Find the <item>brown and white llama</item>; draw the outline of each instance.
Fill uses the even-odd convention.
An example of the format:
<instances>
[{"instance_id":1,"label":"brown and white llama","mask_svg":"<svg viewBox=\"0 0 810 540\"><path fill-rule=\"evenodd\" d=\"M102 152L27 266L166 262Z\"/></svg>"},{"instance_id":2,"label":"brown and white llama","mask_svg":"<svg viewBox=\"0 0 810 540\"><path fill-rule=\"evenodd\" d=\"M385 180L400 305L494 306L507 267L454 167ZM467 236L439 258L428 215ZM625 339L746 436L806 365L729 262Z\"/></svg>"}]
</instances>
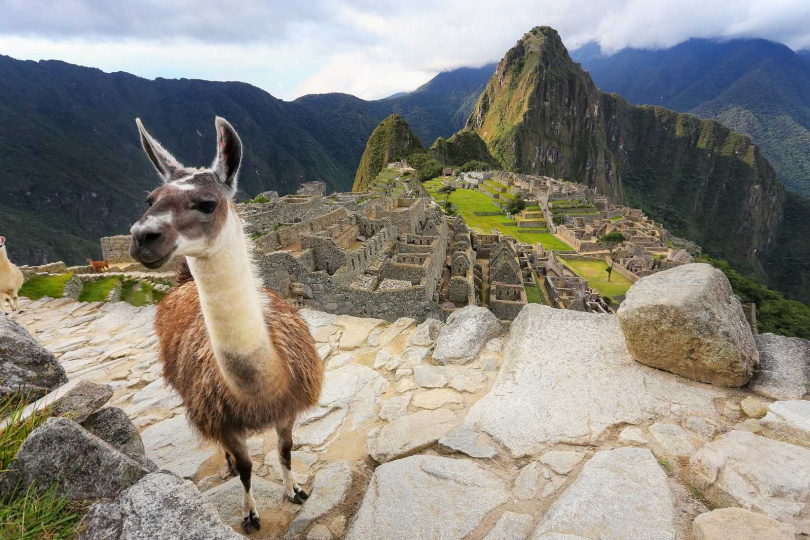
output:
<instances>
[{"instance_id":1,"label":"brown and white llama","mask_svg":"<svg viewBox=\"0 0 810 540\"><path fill-rule=\"evenodd\" d=\"M0 236L0 305L5 313L7 303L12 311L19 311L18 293L24 282L24 276L20 270L10 261L7 254L5 245L6 241L6 237Z\"/></svg>"},{"instance_id":2,"label":"brown and white llama","mask_svg":"<svg viewBox=\"0 0 810 540\"><path fill-rule=\"evenodd\" d=\"M88 258L87 261L90 266L91 266L94 273L100 273L105 271L109 272L110 270L109 263L106 261L94 261L90 258Z\"/></svg>"},{"instance_id":3,"label":"brown and white llama","mask_svg":"<svg viewBox=\"0 0 810 540\"><path fill-rule=\"evenodd\" d=\"M281 297L260 285L251 256L251 247L233 203L242 153L241 141L227 120L216 117L217 156L210 169L185 168L146 132L140 120L136 120L143 148L165 183L147 196L148 209L132 228L130 252L133 258L149 268L160 268L174 257L185 256L186 264L180 266L177 286L158 303L155 324L159 340L164 379L181 394L189 421L204 438L221 444L231 473L238 473L244 488L242 509L244 530L260 529L260 520L251 488L252 463L245 439L250 433L274 426L278 436L278 451L287 497L300 505L309 497L296 483L291 467L292 430L297 415L319 401L324 367L304 320Z\"/></svg>"}]
</instances>

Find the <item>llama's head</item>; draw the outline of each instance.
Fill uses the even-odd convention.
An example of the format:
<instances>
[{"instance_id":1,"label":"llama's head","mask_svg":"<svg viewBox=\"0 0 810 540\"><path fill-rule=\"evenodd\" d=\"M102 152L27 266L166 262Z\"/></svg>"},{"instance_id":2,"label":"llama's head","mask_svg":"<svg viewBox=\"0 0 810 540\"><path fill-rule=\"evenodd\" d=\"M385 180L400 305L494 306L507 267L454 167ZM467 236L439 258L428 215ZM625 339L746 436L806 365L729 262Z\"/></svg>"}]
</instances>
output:
<instances>
[{"instance_id":1,"label":"llama's head","mask_svg":"<svg viewBox=\"0 0 810 540\"><path fill-rule=\"evenodd\" d=\"M237 188L237 174L242 154L241 141L232 126L223 118L217 117L215 123L217 134L217 154L212 166L207 169L186 168L147 133L139 119L136 120L144 150L164 183L147 196L148 209L131 229L132 239L130 247L131 256L149 268L157 268L165 264L178 254L193 257L207 257L219 251L227 240L222 234L229 220L229 214L235 211L231 203Z\"/></svg>"},{"instance_id":2,"label":"llama's head","mask_svg":"<svg viewBox=\"0 0 810 540\"><path fill-rule=\"evenodd\" d=\"M4 236L0 236L0 249L4 247L5 245L6 239Z\"/></svg>"}]
</instances>

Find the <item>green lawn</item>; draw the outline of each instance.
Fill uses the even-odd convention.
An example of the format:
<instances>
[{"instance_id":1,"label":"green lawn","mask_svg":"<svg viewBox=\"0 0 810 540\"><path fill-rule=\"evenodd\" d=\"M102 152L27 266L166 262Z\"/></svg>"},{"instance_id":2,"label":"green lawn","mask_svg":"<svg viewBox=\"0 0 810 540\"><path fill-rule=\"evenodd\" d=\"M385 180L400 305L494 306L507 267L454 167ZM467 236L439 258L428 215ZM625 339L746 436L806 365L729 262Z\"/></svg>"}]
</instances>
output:
<instances>
[{"instance_id":1,"label":"green lawn","mask_svg":"<svg viewBox=\"0 0 810 540\"><path fill-rule=\"evenodd\" d=\"M19 292L19 296L27 297L31 300L36 300L46 296L53 298L62 298L65 285L73 276L72 272L67 274L50 276L31 276L23 285Z\"/></svg>"},{"instance_id":2,"label":"green lawn","mask_svg":"<svg viewBox=\"0 0 810 540\"><path fill-rule=\"evenodd\" d=\"M510 235L520 242L532 244L541 243L546 250L572 250L570 246L550 233L525 232L518 229L514 220L508 220L504 214L488 216L477 216L474 212L501 212L500 208L493 203L491 198L476 190L458 189L449 196L450 202L458 208L458 212L465 220L467 225L481 232L488 233L494 228L504 234ZM443 204L445 196L437 191L442 185L440 180L436 179L423 183L426 189L436 202Z\"/></svg>"},{"instance_id":3,"label":"green lawn","mask_svg":"<svg viewBox=\"0 0 810 540\"><path fill-rule=\"evenodd\" d=\"M586 280L589 286L595 289L604 296L609 296L612 298L625 294L632 284L629 280L617 272L613 272L610 283L608 281L607 264L604 260L594 261L570 260L562 259L566 264L580 276Z\"/></svg>"},{"instance_id":4,"label":"green lawn","mask_svg":"<svg viewBox=\"0 0 810 540\"><path fill-rule=\"evenodd\" d=\"M119 277L109 277L85 283L81 293L80 294L78 300L84 302L100 302L107 301L111 292L119 282Z\"/></svg>"},{"instance_id":5,"label":"green lawn","mask_svg":"<svg viewBox=\"0 0 810 540\"><path fill-rule=\"evenodd\" d=\"M524 285L525 290L527 298L527 303L535 303L539 304L548 305L547 301L544 295L539 286L538 278L535 271L533 272L535 280L535 285L528 284Z\"/></svg>"}]
</instances>

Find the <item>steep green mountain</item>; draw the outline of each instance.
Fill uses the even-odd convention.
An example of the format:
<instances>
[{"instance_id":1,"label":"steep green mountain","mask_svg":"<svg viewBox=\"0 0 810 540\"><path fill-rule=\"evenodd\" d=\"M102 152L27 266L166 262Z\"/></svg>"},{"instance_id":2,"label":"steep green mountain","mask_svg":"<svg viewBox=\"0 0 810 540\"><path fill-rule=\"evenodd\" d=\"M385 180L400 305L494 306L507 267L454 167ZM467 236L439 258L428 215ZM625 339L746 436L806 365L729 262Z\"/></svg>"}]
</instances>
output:
<instances>
[{"instance_id":1,"label":"steep green mountain","mask_svg":"<svg viewBox=\"0 0 810 540\"><path fill-rule=\"evenodd\" d=\"M725 258L751 275L768 278L769 284L793 299L810 302L810 265L805 227L810 220L810 206L802 196L787 196L773 169L750 138L733 132L719 123L657 107L629 105L621 96L599 92L589 75L571 60L556 31L543 26L528 33L502 59L466 125L478 133L504 168L530 173L550 175L584 183L620 202L641 208L654 219L663 221L674 234L690 238L703 246L712 256ZM778 273L772 270L777 266L784 266Z\"/></svg>"},{"instance_id":2,"label":"steep green mountain","mask_svg":"<svg viewBox=\"0 0 810 540\"><path fill-rule=\"evenodd\" d=\"M250 195L270 189L285 193L294 192L301 183L311 180L324 180L331 190L349 190L369 136L380 121L397 110L414 121L421 134L450 136L462 123L479 91L491 73L484 68L444 73L414 92L392 99L368 101L344 94L308 96L286 103L259 89L243 83L158 79L153 81L122 73L109 73L56 61L24 62L0 55L0 190L0 234L7 236L10 256L18 263L37 263L61 259L72 265L100 255L98 237L126 232L142 210L145 193L155 186L156 178L139 144L133 118L140 116L150 131L185 164L202 165L211 162L215 145L213 119L216 114L229 118L247 145L239 180L242 194Z\"/></svg>"},{"instance_id":3,"label":"steep green mountain","mask_svg":"<svg viewBox=\"0 0 810 540\"><path fill-rule=\"evenodd\" d=\"M413 133L407 121L397 114L393 114L381 122L374 130L369 138L358 168L352 190L358 192L366 191L370 183L389 162L401 160L413 152L423 152L425 149L418 137Z\"/></svg>"},{"instance_id":4,"label":"steep green mountain","mask_svg":"<svg viewBox=\"0 0 810 540\"><path fill-rule=\"evenodd\" d=\"M720 42L693 38L672 48L657 50L626 49L609 56L602 54L598 45L591 43L573 52L571 56L587 70L600 89L620 94L631 103L656 105L716 120L736 131L751 136L775 168L779 177L789 189L810 196L810 61L783 45L760 39L743 39Z\"/></svg>"}]
</instances>

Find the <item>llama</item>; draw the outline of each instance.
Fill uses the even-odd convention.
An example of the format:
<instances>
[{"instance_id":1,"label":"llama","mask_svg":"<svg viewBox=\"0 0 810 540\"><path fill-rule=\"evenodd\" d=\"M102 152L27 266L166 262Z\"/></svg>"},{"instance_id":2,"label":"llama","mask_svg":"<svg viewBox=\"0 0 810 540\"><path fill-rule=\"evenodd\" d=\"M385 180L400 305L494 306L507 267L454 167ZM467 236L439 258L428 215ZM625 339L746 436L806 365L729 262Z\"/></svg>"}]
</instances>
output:
<instances>
[{"instance_id":1,"label":"llama","mask_svg":"<svg viewBox=\"0 0 810 540\"><path fill-rule=\"evenodd\" d=\"M6 237L0 236L0 305L5 313L6 311L6 302L12 311L19 311L18 293L24 282L24 277L22 273L8 258L5 245L6 241Z\"/></svg>"},{"instance_id":2,"label":"llama","mask_svg":"<svg viewBox=\"0 0 810 540\"><path fill-rule=\"evenodd\" d=\"M243 529L260 529L260 520L251 488L252 463L245 438L251 433L274 426L278 436L278 452L287 498L300 505L309 497L298 485L291 470L292 429L298 414L318 403L323 377L323 364L307 326L292 307L275 293L261 286L251 257L252 247L233 204L243 147L237 133L226 120L216 117L217 155L210 169L185 168L147 133L140 120L136 119L143 148L165 183L147 196L148 209L132 228L131 256L149 269L159 268L177 256L185 256L185 263L179 267L177 285L158 305L155 322L164 379L180 393L190 421L202 437L222 446L230 473L239 475L244 488L242 501Z\"/></svg>"},{"instance_id":3,"label":"llama","mask_svg":"<svg viewBox=\"0 0 810 540\"><path fill-rule=\"evenodd\" d=\"M94 261L90 258L87 259L88 264L92 267L94 273L100 273L104 271L110 272L109 265L107 261Z\"/></svg>"}]
</instances>

